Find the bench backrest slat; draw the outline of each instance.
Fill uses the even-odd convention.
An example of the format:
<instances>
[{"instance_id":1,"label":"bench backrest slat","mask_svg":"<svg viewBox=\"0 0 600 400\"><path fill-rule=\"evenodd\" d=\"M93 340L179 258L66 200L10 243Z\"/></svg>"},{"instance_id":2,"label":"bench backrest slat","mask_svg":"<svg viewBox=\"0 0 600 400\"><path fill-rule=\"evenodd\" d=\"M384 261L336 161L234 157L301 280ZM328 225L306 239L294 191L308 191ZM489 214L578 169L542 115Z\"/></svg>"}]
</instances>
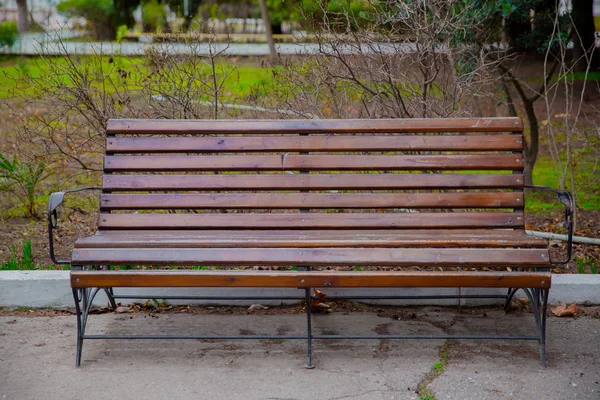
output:
<instances>
[{"instance_id":1,"label":"bench backrest slat","mask_svg":"<svg viewBox=\"0 0 600 400\"><path fill-rule=\"evenodd\" d=\"M416 119L387 119L367 120L345 119L335 120L331 119L323 120L194 120L154 120L132 119L109 120L107 127L107 134L148 134L168 132L182 134L212 134L239 133L243 132L247 134L312 133L395 133L460 132L523 132L523 125L520 118L458 118Z\"/></svg>"},{"instance_id":2,"label":"bench backrest slat","mask_svg":"<svg viewBox=\"0 0 600 400\"><path fill-rule=\"evenodd\" d=\"M312 190L369 189L373 190L382 189L481 189L523 189L523 174L420 174L417 180L413 174L278 174L258 175L254 174L222 175L118 175L112 174L103 176L103 189L111 191L189 191L212 190L234 190L238 191L257 190Z\"/></svg>"},{"instance_id":3,"label":"bench backrest slat","mask_svg":"<svg viewBox=\"0 0 600 400\"><path fill-rule=\"evenodd\" d=\"M132 209L199 209L203 208L212 209L252 209L337 208L436 208L442 207L455 208L511 208L520 207L523 203L523 193L430 193L392 194L386 193L366 194L286 193L249 193L173 194L101 194L100 207L105 210Z\"/></svg>"},{"instance_id":4,"label":"bench backrest slat","mask_svg":"<svg viewBox=\"0 0 600 400\"><path fill-rule=\"evenodd\" d=\"M235 228L246 229L313 229L317 228L330 229L334 228L347 229L394 229L445 228L510 228L523 227L523 218L520 212L458 212L454 213L310 213L303 214L295 213L244 213L158 214L101 214L99 220L99 227L106 229L231 229Z\"/></svg>"},{"instance_id":5,"label":"bench backrest slat","mask_svg":"<svg viewBox=\"0 0 600 400\"><path fill-rule=\"evenodd\" d=\"M420 136L347 136L322 135L305 137L299 136L269 136L223 137L179 137L163 138L133 137L112 138L107 141L106 152L117 153L153 153L196 152L200 153L219 152L270 152L279 151L302 152L316 151L320 152L367 151L458 151L462 152L475 151L518 151L522 149L522 135L471 135L449 136L430 135Z\"/></svg>"},{"instance_id":6,"label":"bench backrest slat","mask_svg":"<svg viewBox=\"0 0 600 400\"><path fill-rule=\"evenodd\" d=\"M307 170L311 171L336 170L340 171L385 170L427 171L432 170L519 170L523 168L523 157L515 155L364 155L238 155L170 156L105 156L105 171L115 172L174 171L278 171Z\"/></svg>"},{"instance_id":7,"label":"bench backrest slat","mask_svg":"<svg viewBox=\"0 0 600 400\"><path fill-rule=\"evenodd\" d=\"M132 120L113 120L109 122L101 201L100 229L378 229L523 228L523 139L521 121L514 118L482 118L476 119L354 120L254 120L250 121Z\"/></svg>"}]
</instances>

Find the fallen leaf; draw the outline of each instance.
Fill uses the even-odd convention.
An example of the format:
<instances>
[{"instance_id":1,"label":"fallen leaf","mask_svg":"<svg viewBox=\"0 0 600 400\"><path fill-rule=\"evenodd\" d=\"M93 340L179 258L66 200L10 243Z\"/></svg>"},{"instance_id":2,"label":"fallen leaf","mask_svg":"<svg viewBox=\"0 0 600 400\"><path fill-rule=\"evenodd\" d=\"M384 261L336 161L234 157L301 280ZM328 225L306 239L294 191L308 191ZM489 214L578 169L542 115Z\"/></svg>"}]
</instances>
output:
<instances>
[{"instance_id":1,"label":"fallen leaf","mask_svg":"<svg viewBox=\"0 0 600 400\"><path fill-rule=\"evenodd\" d=\"M252 312L256 310L265 310L269 308L269 307L259 304L253 304L248 308L248 312Z\"/></svg>"},{"instance_id":2,"label":"fallen leaf","mask_svg":"<svg viewBox=\"0 0 600 400\"><path fill-rule=\"evenodd\" d=\"M314 290L313 288L314 293L314 297L323 298L327 297L325 296L327 295L323 292L315 288Z\"/></svg>"},{"instance_id":3,"label":"fallen leaf","mask_svg":"<svg viewBox=\"0 0 600 400\"><path fill-rule=\"evenodd\" d=\"M576 315L579 311L578 307L577 307L576 303L574 303L570 305L559 305L551 308L551 311L555 316L560 317L568 317Z\"/></svg>"}]
</instances>

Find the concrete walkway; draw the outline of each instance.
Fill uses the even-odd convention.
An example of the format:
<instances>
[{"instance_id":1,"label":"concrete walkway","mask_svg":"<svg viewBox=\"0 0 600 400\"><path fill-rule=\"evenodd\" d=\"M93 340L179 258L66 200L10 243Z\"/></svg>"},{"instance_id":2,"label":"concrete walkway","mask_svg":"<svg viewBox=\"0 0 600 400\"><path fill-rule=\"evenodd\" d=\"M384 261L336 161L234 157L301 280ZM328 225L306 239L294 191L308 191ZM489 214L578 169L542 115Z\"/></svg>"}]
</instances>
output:
<instances>
[{"instance_id":1,"label":"concrete walkway","mask_svg":"<svg viewBox=\"0 0 600 400\"><path fill-rule=\"evenodd\" d=\"M174 54L188 54L192 52L198 55L208 55L210 48L209 44L203 43L197 43L192 46L183 43L153 44L137 42L124 42L120 43L112 42L76 42L68 41L58 42L59 37L65 39L81 35L81 33L65 30L60 32L42 33L30 33L22 34L14 45L10 48L0 48L0 53L19 55L37 55L42 53L46 55L62 55L66 54L77 55L89 55L96 54L134 56L140 56L145 55L147 50L153 48L158 48L162 51L168 51ZM269 56L269 49L267 43L217 43L212 46L212 53L224 51L224 54L232 56ZM309 54L315 54L319 52L319 45L314 43L283 43L275 45L278 53L284 55Z\"/></svg>"},{"instance_id":2,"label":"concrete walkway","mask_svg":"<svg viewBox=\"0 0 600 400\"><path fill-rule=\"evenodd\" d=\"M214 341L210 340L156 341L87 341L84 345L82 368L73 367L75 343L75 317L71 315L50 317L18 317L0 311L0 399L241 399L245 400L260 399L419 399L417 391L420 385L437 399L600 399L600 319L591 316L572 319L548 318L548 369L541 369L536 342L508 341L496 342L458 340L406 341L373 340L319 341L314 342L315 370L305 370L305 341ZM319 333L379 332L388 333L479 333L506 332L530 334L534 328L530 313L513 313L506 315L498 309L463 309L426 307L398 309L398 318L365 312L339 313L314 316L314 331ZM305 332L305 320L302 314L254 315L233 315L217 311L207 315L137 313L90 315L89 333L124 333L134 329L141 333L272 333L289 334ZM438 377L430 372L445 358L446 363Z\"/></svg>"},{"instance_id":3,"label":"concrete walkway","mask_svg":"<svg viewBox=\"0 0 600 400\"><path fill-rule=\"evenodd\" d=\"M206 55L223 51L223 55L234 56L269 56L269 49L267 43L216 43L211 46L205 43L199 43L191 45L182 43L154 44L135 42L75 42L68 41L58 42L59 37L66 39L75 36L79 36L83 33L64 30L59 32L43 33L30 33L22 34L14 45L10 48L0 48L0 53L32 56L43 54L48 56L69 54L74 55L91 55L95 54L133 56L143 56L151 48L160 49L160 51L175 54L185 54ZM316 43L281 43L275 45L277 52L281 55L320 54L320 45ZM371 45L378 48L378 52L393 54L401 52L411 53L417 51L415 44L391 44L381 43ZM352 54L357 52L356 45L340 46L341 53ZM368 46L363 46L360 53L369 53L373 50ZM600 47L600 35L597 39L597 47Z\"/></svg>"}]
</instances>

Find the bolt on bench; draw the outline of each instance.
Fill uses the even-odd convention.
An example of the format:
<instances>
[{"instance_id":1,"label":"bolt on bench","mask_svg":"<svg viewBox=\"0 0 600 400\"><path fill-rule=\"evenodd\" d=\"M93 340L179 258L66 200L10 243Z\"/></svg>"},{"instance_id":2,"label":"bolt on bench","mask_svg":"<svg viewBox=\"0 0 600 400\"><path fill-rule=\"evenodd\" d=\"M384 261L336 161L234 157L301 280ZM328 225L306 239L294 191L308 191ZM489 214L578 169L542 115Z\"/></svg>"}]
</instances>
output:
<instances>
[{"instance_id":1,"label":"bolt on bench","mask_svg":"<svg viewBox=\"0 0 600 400\"><path fill-rule=\"evenodd\" d=\"M478 118L468 119L295 120L112 120L108 122L103 181L101 189L99 226L95 235L76 241L71 260L55 260L52 233L57 226L57 210L68 191L51 194L48 213L51 258L57 263L72 264L71 281L77 312L77 340L76 365L80 365L83 339L217 339L305 339L308 344L308 367L312 367L312 339L367 338L403 339L418 338L526 339L539 341L542 363L545 367L545 336L546 312L551 276L547 241L524 234L523 127L518 118ZM306 306L307 326L306 335L90 335L85 332L89 311L96 293L104 290L114 308L118 298L133 298L114 290L123 287L190 287L303 288L303 298L310 305L312 288L399 288L397 296L361 296L365 298L428 298L432 296L403 296L401 288L446 287L507 288L506 305L520 288L528 296L538 331L529 336L519 335L318 335L312 333L310 307ZM111 265L159 266L223 266L221 270L108 270ZM572 198L568 192L555 191L566 210L569 239L572 235ZM297 268L263 271L239 268L260 265ZM310 270L330 266L360 266L363 270Z\"/></svg>"}]
</instances>

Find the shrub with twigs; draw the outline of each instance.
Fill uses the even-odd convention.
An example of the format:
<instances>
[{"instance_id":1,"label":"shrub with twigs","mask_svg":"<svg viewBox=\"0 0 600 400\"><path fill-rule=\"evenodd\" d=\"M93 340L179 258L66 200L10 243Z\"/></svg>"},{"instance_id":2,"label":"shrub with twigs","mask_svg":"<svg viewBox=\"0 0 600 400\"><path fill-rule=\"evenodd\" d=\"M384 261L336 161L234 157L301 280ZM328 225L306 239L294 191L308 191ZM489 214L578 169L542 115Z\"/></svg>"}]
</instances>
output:
<instances>
[{"instance_id":1,"label":"shrub with twigs","mask_svg":"<svg viewBox=\"0 0 600 400\"><path fill-rule=\"evenodd\" d=\"M38 184L48 176L46 172L46 164L42 162L26 162L22 161L14 154L12 160L1 153L0 154L0 192L4 192L9 193L16 197L25 207L27 214L31 217L36 217L36 191Z\"/></svg>"}]
</instances>

